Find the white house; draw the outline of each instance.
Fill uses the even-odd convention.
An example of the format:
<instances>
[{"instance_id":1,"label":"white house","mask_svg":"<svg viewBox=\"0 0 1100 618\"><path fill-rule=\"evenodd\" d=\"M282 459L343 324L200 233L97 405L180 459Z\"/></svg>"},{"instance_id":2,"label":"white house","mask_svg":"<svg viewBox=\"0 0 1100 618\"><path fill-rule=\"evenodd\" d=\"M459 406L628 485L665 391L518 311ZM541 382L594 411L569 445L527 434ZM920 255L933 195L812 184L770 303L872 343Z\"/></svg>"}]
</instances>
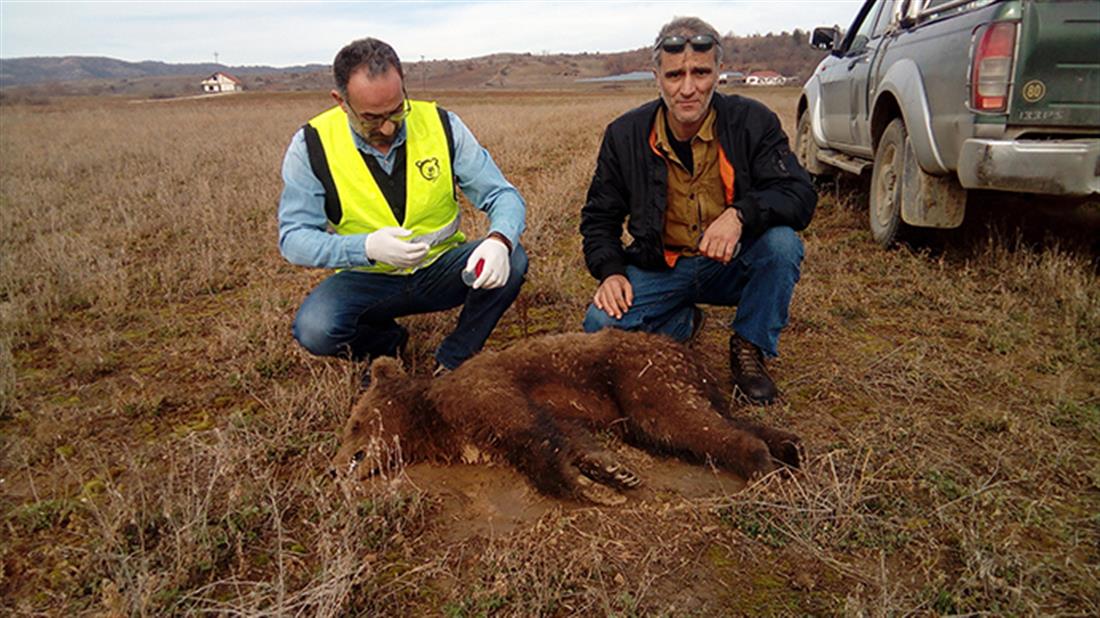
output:
<instances>
[{"instance_id":1,"label":"white house","mask_svg":"<svg viewBox=\"0 0 1100 618\"><path fill-rule=\"evenodd\" d=\"M226 73L221 72L217 72L201 82L204 92L209 93L230 92L243 90L243 85L239 79Z\"/></svg>"},{"instance_id":2,"label":"white house","mask_svg":"<svg viewBox=\"0 0 1100 618\"><path fill-rule=\"evenodd\" d=\"M775 71L764 70L766 71L756 71L749 74L745 79L745 84L751 86L769 86L784 85L787 79Z\"/></svg>"},{"instance_id":3,"label":"white house","mask_svg":"<svg viewBox=\"0 0 1100 618\"><path fill-rule=\"evenodd\" d=\"M744 73L738 71L720 72L718 80L719 84L739 84L744 82L745 78Z\"/></svg>"}]
</instances>

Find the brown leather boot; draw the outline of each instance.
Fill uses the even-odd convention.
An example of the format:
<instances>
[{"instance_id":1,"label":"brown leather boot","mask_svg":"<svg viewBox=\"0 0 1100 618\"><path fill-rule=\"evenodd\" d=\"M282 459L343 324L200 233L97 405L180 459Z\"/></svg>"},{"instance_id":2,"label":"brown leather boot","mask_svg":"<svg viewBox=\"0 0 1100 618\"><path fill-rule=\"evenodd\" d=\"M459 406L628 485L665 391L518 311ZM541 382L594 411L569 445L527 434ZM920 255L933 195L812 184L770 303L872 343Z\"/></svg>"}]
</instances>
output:
<instances>
[{"instance_id":1,"label":"brown leather boot","mask_svg":"<svg viewBox=\"0 0 1100 618\"><path fill-rule=\"evenodd\" d=\"M752 403L764 405L772 403L778 395L778 390L766 369L762 351L753 344L735 334L731 335L729 343L730 351L730 364L734 385L734 396L738 394Z\"/></svg>"}]
</instances>

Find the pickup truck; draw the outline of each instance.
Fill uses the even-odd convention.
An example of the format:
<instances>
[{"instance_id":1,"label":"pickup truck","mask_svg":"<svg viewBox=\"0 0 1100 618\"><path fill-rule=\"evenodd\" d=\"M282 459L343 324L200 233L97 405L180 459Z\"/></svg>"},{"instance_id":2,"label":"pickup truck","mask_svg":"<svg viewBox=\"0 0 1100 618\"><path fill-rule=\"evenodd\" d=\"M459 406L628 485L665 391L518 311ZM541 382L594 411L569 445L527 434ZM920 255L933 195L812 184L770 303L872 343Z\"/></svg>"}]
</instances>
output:
<instances>
[{"instance_id":1,"label":"pickup truck","mask_svg":"<svg viewBox=\"0 0 1100 618\"><path fill-rule=\"evenodd\" d=\"M949 228L962 224L969 189L1020 192L1072 198L1100 194L1100 3L1095 0L865 0L846 34L835 26L815 28L810 45L829 51L802 89L797 108L796 154L810 174L822 175L841 170L858 174L871 167L869 218L873 238L887 248L916 227Z\"/></svg>"}]
</instances>

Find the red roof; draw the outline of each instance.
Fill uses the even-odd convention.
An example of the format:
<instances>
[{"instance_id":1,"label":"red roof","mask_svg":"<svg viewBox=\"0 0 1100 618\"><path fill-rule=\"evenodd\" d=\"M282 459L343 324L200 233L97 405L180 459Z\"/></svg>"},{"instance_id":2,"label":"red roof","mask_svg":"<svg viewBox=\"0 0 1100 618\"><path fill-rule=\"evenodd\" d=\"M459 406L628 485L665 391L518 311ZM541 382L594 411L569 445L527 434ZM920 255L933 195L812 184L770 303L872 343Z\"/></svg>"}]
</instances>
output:
<instances>
[{"instance_id":1,"label":"red roof","mask_svg":"<svg viewBox=\"0 0 1100 618\"><path fill-rule=\"evenodd\" d=\"M235 83L240 84L241 82L239 79L227 73L219 71L212 75L207 79L216 79L219 75L224 77L234 82Z\"/></svg>"},{"instance_id":2,"label":"red roof","mask_svg":"<svg viewBox=\"0 0 1100 618\"><path fill-rule=\"evenodd\" d=\"M782 77L782 75L774 71L768 70L759 71L753 72L748 76L765 77Z\"/></svg>"}]
</instances>

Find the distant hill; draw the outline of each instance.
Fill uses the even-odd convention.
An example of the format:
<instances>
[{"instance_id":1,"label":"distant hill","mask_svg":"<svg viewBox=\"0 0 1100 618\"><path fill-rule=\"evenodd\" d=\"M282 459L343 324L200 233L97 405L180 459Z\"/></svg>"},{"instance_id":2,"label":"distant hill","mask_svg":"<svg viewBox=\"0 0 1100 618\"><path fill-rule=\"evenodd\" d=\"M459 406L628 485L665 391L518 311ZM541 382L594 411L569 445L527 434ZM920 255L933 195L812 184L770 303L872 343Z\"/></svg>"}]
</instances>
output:
<instances>
[{"instance_id":1,"label":"distant hill","mask_svg":"<svg viewBox=\"0 0 1100 618\"><path fill-rule=\"evenodd\" d=\"M443 60L406 64L406 75L413 85L418 78L435 88L490 87L534 87L573 83L578 79L609 76L652 70L652 51L647 47L629 51L597 54L561 54L545 55L523 54L497 54L466 60ZM730 33L723 37L725 70L737 70L746 73L761 70L773 70L800 83L808 78L825 53L807 46L808 33L797 29L793 32L738 37Z\"/></svg>"},{"instance_id":2,"label":"distant hill","mask_svg":"<svg viewBox=\"0 0 1100 618\"><path fill-rule=\"evenodd\" d=\"M238 76L262 74L272 74L328 69L325 65L315 64L284 68L265 66L228 66L216 63L191 63L177 64L155 61L129 62L106 57L82 56L65 56L61 57L35 57L0 59L0 87L30 84L41 82L58 82L100 79L131 79L147 77L190 76L205 76L220 71Z\"/></svg>"},{"instance_id":3,"label":"distant hill","mask_svg":"<svg viewBox=\"0 0 1100 618\"><path fill-rule=\"evenodd\" d=\"M325 90L331 86L331 67L315 64L280 68L265 66L229 66L213 63L175 64L155 61L129 62L103 57L66 56L0 59L0 87L9 90L13 87L49 95L82 94L107 94L166 97L197 93L199 79L220 71L239 77L248 90ZM462 60L441 60L405 63L406 75L411 85L433 88L524 88L555 87L574 84L577 79L651 70L651 52L647 47L628 51L597 54L527 54L502 53ZM731 32L724 37L725 69L747 72L768 69L804 81L825 54L807 46L807 32L796 30L788 33L736 37Z\"/></svg>"}]
</instances>

